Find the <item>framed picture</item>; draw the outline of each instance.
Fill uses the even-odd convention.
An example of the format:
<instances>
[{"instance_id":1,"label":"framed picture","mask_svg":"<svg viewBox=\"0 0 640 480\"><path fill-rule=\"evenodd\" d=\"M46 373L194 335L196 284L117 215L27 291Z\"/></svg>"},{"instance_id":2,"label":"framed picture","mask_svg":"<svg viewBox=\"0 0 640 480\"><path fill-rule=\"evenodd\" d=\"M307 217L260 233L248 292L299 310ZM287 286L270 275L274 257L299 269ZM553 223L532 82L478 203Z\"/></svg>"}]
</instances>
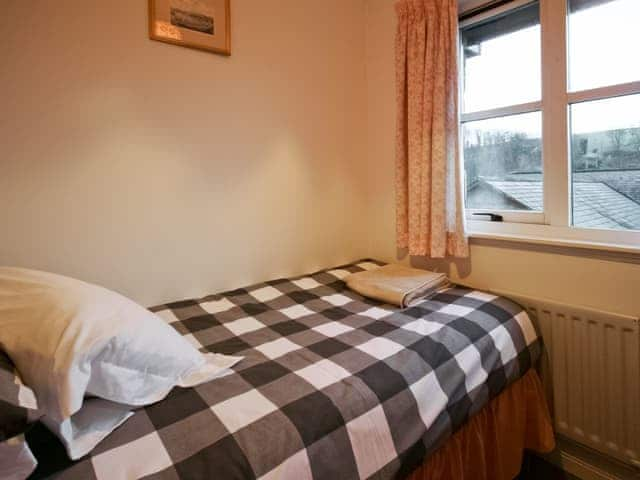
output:
<instances>
[{"instance_id":1,"label":"framed picture","mask_svg":"<svg viewBox=\"0 0 640 480\"><path fill-rule=\"evenodd\" d=\"M231 54L230 13L230 0L149 0L149 33L151 39L173 44L207 51L228 56Z\"/></svg>"}]
</instances>

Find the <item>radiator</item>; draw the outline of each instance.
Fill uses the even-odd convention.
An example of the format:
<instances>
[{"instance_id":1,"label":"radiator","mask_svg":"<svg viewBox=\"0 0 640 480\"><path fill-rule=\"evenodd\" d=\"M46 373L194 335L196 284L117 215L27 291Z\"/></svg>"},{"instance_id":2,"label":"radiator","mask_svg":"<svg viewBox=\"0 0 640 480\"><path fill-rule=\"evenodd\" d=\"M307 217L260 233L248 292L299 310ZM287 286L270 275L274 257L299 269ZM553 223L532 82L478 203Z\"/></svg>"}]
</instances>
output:
<instances>
[{"instance_id":1,"label":"radiator","mask_svg":"<svg viewBox=\"0 0 640 480\"><path fill-rule=\"evenodd\" d=\"M636 318L531 298L503 291L494 293L513 299L527 309L543 338L546 347L541 368L541 372L550 401L556 432L561 435L630 464L640 468L640 321Z\"/></svg>"}]
</instances>

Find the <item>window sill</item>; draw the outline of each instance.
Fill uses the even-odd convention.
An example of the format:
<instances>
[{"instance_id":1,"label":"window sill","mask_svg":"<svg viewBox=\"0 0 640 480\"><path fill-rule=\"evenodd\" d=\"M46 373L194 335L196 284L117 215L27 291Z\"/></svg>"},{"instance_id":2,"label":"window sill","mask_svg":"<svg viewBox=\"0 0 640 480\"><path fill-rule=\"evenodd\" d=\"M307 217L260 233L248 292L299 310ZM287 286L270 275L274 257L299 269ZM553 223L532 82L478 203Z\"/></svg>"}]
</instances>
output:
<instances>
[{"instance_id":1,"label":"window sill","mask_svg":"<svg viewBox=\"0 0 640 480\"><path fill-rule=\"evenodd\" d=\"M488 240L520 243L556 247L564 249L576 249L584 251L596 251L634 257L640 260L640 232L621 231L594 230L544 225L510 223L504 222L467 221L467 231L470 238Z\"/></svg>"}]
</instances>

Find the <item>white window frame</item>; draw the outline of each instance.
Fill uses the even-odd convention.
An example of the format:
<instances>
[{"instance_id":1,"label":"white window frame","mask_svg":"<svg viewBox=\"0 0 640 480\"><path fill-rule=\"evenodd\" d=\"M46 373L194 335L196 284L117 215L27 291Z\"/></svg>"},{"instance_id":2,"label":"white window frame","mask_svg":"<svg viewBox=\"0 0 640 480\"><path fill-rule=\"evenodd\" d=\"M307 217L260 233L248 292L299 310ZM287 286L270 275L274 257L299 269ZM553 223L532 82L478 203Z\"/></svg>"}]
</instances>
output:
<instances>
[{"instance_id":1,"label":"white window frame","mask_svg":"<svg viewBox=\"0 0 640 480\"><path fill-rule=\"evenodd\" d=\"M640 81L573 92L568 91L568 0L538 0L540 7L542 96L541 101L478 112L464 114L460 112L460 123L470 121L541 110L542 114L543 204L543 212L504 211L484 209L466 209L467 231L471 237L484 238L636 253L640 253L640 231L592 229L573 227L571 216L571 189L569 111L571 104L640 93ZM509 3L460 22L460 29L532 3L535 0L514 0ZM492 222L474 219L473 213L496 213L503 216L505 222ZM461 135L461 163L464 170L462 139ZM462 92L462 68L460 68L460 92Z\"/></svg>"}]
</instances>

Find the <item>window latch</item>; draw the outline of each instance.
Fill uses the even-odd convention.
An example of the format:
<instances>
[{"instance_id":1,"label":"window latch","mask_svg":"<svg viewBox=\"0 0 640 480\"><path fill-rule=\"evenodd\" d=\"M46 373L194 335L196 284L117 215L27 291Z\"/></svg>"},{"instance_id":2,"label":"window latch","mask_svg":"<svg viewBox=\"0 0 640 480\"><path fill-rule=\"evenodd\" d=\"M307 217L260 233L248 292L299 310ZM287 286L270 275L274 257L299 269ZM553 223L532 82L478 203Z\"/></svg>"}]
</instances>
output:
<instances>
[{"instance_id":1,"label":"window latch","mask_svg":"<svg viewBox=\"0 0 640 480\"><path fill-rule=\"evenodd\" d=\"M503 216L501 215L496 214L492 213L475 213L472 215L477 216L485 216L489 217L489 221L494 222L503 222Z\"/></svg>"}]
</instances>

